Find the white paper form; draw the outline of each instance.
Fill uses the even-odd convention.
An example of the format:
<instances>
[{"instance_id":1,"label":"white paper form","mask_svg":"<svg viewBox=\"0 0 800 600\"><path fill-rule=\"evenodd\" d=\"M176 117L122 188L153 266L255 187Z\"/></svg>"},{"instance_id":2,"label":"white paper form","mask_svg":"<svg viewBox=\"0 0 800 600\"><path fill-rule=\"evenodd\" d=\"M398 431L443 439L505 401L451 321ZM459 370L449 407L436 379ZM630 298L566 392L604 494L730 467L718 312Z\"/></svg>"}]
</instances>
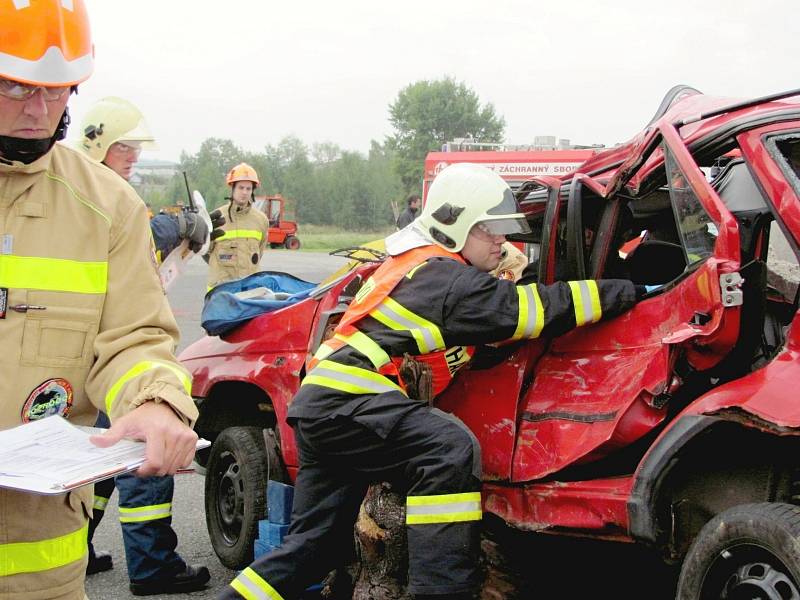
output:
<instances>
[{"instance_id":1,"label":"white paper form","mask_svg":"<svg viewBox=\"0 0 800 600\"><path fill-rule=\"evenodd\" d=\"M52 416L0 432L0 487L4 487L42 494L58 494L115 475L138 468L145 460L145 442L123 440L107 448L97 447L89 441L89 435L104 431L91 428L76 427L59 416ZM198 440L198 449L207 447L211 444L205 440Z\"/></svg>"}]
</instances>

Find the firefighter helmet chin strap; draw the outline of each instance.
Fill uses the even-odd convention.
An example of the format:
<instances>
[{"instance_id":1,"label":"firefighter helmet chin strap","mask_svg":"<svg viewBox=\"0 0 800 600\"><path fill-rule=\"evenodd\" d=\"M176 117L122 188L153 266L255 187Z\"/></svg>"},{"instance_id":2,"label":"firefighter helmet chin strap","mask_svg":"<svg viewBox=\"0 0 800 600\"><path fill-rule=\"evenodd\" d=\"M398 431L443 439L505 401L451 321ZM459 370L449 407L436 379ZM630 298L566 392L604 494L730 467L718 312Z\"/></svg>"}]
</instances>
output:
<instances>
[{"instance_id":1,"label":"firefighter helmet chin strap","mask_svg":"<svg viewBox=\"0 0 800 600\"><path fill-rule=\"evenodd\" d=\"M68 110L66 106L64 111L54 134L51 138L35 139L18 138L9 136L4 136L0 135L0 157L6 161L18 161L24 164L29 164L45 155L53 146L56 142L66 137L67 128L70 122Z\"/></svg>"},{"instance_id":2,"label":"firefighter helmet chin strap","mask_svg":"<svg viewBox=\"0 0 800 600\"><path fill-rule=\"evenodd\" d=\"M228 211L229 219L232 220L232 210L235 210L235 212L240 212L247 208L249 208L253 205L255 200L255 196L254 192L251 193L251 197L246 206L240 206L234 202L233 195L233 191L231 188L231 196L224 199L229 201Z\"/></svg>"}]
</instances>

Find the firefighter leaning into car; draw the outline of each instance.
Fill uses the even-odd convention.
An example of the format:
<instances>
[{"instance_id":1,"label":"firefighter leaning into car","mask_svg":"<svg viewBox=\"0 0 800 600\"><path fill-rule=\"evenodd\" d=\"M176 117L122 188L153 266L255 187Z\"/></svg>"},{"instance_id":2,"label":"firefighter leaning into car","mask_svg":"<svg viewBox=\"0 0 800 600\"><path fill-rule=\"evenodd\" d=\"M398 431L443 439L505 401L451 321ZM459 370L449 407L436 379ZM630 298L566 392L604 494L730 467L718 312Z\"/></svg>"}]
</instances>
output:
<instances>
[{"instance_id":1,"label":"firefighter leaning into car","mask_svg":"<svg viewBox=\"0 0 800 600\"><path fill-rule=\"evenodd\" d=\"M140 478L130 472L95 484L93 516L89 523L88 540L89 557L86 573L91 574L111 569L114 563L109 552L95 552L92 542L94 532L102 519L108 502L115 486L119 491L119 513L131 590L134 594L190 592L204 587L211 576L205 566L190 566L176 553L177 537L171 526L174 480L173 476ZM80 128L82 135L76 147L95 160L100 161L125 180L129 179L142 150L155 149L155 139L149 130L140 111L131 103L121 98L107 97L89 107ZM164 257L184 239L200 248L209 233L206 222L195 212L175 215L158 215L149 221L158 255ZM104 428L110 425L107 416L102 411L95 425Z\"/></svg>"},{"instance_id":2,"label":"firefighter leaning into car","mask_svg":"<svg viewBox=\"0 0 800 600\"><path fill-rule=\"evenodd\" d=\"M0 1L0 21L3 30L17 35L0 35L0 303L0 335L3 351L0 361L0 428L5 429L39 418L45 405L76 425L93 425L101 408L109 414L113 425L106 434L90 438L99 446L110 446L125 437L146 440L146 461L138 471L142 476L172 474L192 461L198 436L190 429L198 413L190 396L191 378L172 354L179 331L158 280L144 204L126 183L109 170L57 141L64 137L69 119L66 106L71 93L93 72L93 48L84 0ZM4 598L82 600L88 552L86 542L93 487L84 486L64 494L38 495L0 489L0 595Z\"/></svg>"},{"instance_id":3,"label":"firefighter leaning into car","mask_svg":"<svg viewBox=\"0 0 800 600\"><path fill-rule=\"evenodd\" d=\"M265 214L253 206L255 189L260 185L258 175L253 167L245 163L240 163L231 169L226 178L226 184L231 186L231 197L225 216L224 235L212 241L208 254L209 270L208 288L210 289L223 282L240 279L260 271L259 263L268 240L269 221Z\"/></svg>"},{"instance_id":4,"label":"firefighter leaning into car","mask_svg":"<svg viewBox=\"0 0 800 600\"><path fill-rule=\"evenodd\" d=\"M405 486L409 565L409 590L417 598L470 598L477 586L481 495L481 457L476 438L460 420L420 401L435 397L447 387L456 371L470 361L476 345L557 335L620 313L633 305L637 295L631 282L619 280L562 282L551 285L520 285L488 274L500 263L505 234L528 231L528 225L509 186L492 171L474 164L454 164L443 170L433 182L425 207L416 222L386 239L388 258L363 285L338 324L334 337L323 344L309 365L309 370L286 415L295 430L300 466L296 482L291 526L282 546L255 562L232 581L221 597L292 599L331 570L352 538L352 529L369 482L387 480ZM404 374L421 364L429 366L433 379L428 393Z\"/></svg>"}]
</instances>

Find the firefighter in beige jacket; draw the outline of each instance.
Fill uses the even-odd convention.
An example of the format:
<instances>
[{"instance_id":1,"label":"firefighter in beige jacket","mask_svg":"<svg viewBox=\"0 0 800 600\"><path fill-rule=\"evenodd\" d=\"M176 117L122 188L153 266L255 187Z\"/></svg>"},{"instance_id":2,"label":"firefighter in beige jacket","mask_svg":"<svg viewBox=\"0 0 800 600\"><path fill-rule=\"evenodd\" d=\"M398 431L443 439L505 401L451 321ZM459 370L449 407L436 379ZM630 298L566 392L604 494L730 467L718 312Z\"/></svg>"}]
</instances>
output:
<instances>
[{"instance_id":1,"label":"firefighter in beige jacket","mask_svg":"<svg viewBox=\"0 0 800 600\"><path fill-rule=\"evenodd\" d=\"M93 425L100 407L111 416L112 427L105 435L92 438L98 446L109 446L125 436L145 440L147 461L139 470L141 475L166 475L191 462L197 437L190 427L197 414L190 396L191 379L173 357L178 331L158 279L145 206L131 188L109 169L56 142L66 131L66 104L72 89L91 74L93 55L84 1L41 0L30 4L0 0L0 22L11 31L22 31L22 36L0 36L0 340L0 430L58 413L77 425ZM83 600L87 525L92 505L91 485L66 494L45 497L0 489L0 598Z\"/></svg>"},{"instance_id":2,"label":"firefighter in beige jacket","mask_svg":"<svg viewBox=\"0 0 800 600\"><path fill-rule=\"evenodd\" d=\"M267 242L269 223L266 215L253 206L255 189L259 184L259 178L254 168L244 162L231 169L226 178L226 183L231 186L231 200L225 216L227 222L223 225L224 235L213 241L208 254L209 269L208 290L221 283L243 278L259 271L259 263Z\"/></svg>"}]
</instances>

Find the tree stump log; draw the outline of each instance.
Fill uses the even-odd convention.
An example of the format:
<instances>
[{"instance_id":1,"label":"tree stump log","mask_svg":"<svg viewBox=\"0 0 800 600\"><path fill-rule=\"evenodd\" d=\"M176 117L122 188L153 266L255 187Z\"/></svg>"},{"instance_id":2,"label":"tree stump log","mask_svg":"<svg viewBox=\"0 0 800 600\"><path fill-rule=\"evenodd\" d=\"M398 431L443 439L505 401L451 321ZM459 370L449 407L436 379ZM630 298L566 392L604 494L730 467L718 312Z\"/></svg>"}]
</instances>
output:
<instances>
[{"instance_id":1,"label":"tree stump log","mask_svg":"<svg viewBox=\"0 0 800 600\"><path fill-rule=\"evenodd\" d=\"M355 528L356 560L347 570L354 583L352 595L352 600L412 600L407 589L408 579L408 558L405 522L405 497L393 490L391 484L385 482L370 486L361 508ZM483 535L481 545L481 567L483 579L478 598L482 600L513 600L531 597L525 577L531 566L531 556L529 552L520 552L519 532L513 532L496 519L486 519L483 524L492 529Z\"/></svg>"},{"instance_id":2,"label":"tree stump log","mask_svg":"<svg viewBox=\"0 0 800 600\"><path fill-rule=\"evenodd\" d=\"M371 485L362 504L355 528L356 555L358 563L353 570L354 580L353 600L409 600L413 597L407 591L407 577L408 565L407 540L405 526L405 497L392 490L391 484L385 482Z\"/></svg>"}]
</instances>

